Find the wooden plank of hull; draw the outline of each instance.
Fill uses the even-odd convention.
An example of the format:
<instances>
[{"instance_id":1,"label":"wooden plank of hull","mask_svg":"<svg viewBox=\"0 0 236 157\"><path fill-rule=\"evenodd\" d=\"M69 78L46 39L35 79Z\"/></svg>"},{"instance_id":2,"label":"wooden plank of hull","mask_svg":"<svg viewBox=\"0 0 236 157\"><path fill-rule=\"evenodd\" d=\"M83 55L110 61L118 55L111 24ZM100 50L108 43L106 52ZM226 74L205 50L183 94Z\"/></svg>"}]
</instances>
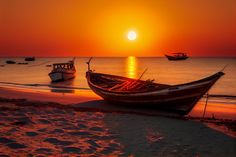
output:
<instances>
[{"instance_id":1,"label":"wooden plank of hull","mask_svg":"<svg viewBox=\"0 0 236 157\"><path fill-rule=\"evenodd\" d=\"M147 92L130 93L124 92L113 92L105 90L100 89L100 88L93 85L88 78L88 83L91 89L105 100L114 104L129 106L134 107L140 107L157 108L176 112L182 114L188 114L197 102L211 87L223 74L221 71L207 78L197 81L190 83L179 85L174 86L170 86L169 88Z\"/></svg>"},{"instance_id":2,"label":"wooden plank of hull","mask_svg":"<svg viewBox=\"0 0 236 157\"><path fill-rule=\"evenodd\" d=\"M73 73L63 73L63 79L66 80L71 79L75 77L75 74Z\"/></svg>"},{"instance_id":3,"label":"wooden plank of hull","mask_svg":"<svg viewBox=\"0 0 236 157\"><path fill-rule=\"evenodd\" d=\"M75 74L74 73L70 73L58 72L52 72L54 73L50 73L49 75L52 81L54 82L58 81L62 81L74 78L75 76Z\"/></svg>"}]
</instances>

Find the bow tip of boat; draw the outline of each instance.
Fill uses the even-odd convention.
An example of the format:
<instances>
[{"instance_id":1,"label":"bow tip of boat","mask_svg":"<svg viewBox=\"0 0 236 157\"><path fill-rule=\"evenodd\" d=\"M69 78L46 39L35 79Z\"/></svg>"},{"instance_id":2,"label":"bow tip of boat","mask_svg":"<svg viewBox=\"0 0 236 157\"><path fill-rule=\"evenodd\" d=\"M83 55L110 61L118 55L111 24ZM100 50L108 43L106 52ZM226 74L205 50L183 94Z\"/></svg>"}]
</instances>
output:
<instances>
[{"instance_id":1,"label":"bow tip of boat","mask_svg":"<svg viewBox=\"0 0 236 157\"><path fill-rule=\"evenodd\" d=\"M221 71L217 73L219 74L218 75L222 76L226 74L225 73Z\"/></svg>"}]
</instances>

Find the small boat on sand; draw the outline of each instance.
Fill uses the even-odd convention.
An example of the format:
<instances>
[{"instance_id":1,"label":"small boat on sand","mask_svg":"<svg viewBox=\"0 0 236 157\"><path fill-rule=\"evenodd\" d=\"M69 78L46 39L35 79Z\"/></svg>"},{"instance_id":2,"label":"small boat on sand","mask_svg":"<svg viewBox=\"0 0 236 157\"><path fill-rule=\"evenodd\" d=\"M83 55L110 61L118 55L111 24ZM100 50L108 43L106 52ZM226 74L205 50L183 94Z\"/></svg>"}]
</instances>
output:
<instances>
[{"instance_id":1,"label":"small boat on sand","mask_svg":"<svg viewBox=\"0 0 236 157\"><path fill-rule=\"evenodd\" d=\"M69 61L66 63L59 63L53 64L53 70L48 74L52 81L52 82L61 81L62 81L74 78L75 76L76 70L74 64L75 57L73 60Z\"/></svg>"},{"instance_id":2,"label":"small boat on sand","mask_svg":"<svg viewBox=\"0 0 236 157\"><path fill-rule=\"evenodd\" d=\"M25 61L35 61L35 57L27 57L26 56Z\"/></svg>"},{"instance_id":3,"label":"small boat on sand","mask_svg":"<svg viewBox=\"0 0 236 157\"><path fill-rule=\"evenodd\" d=\"M224 73L220 71L208 77L195 81L188 83L173 85L154 83L153 80L147 80L133 79L125 77L107 74L100 73L96 73L90 70L90 62L91 61L87 62L88 66L88 71L86 72L86 76L89 87L98 95L108 102L113 104L122 105L128 107L162 110L164 111L176 113L182 115L187 115L192 109L199 100L215 83Z\"/></svg>"},{"instance_id":4,"label":"small boat on sand","mask_svg":"<svg viewBox=\"0 0 236 157\"><path fill-rule=\"evenodd\" d=\"M7 60L6 63L9 64L16 64L16 62L12 60Z\"/></svg>"},{"instance_id":5,"label":"small boat on sand","mask_svg":"<svg viewBox=\"0 0 236 157\"><path fill-rule=\"evenodd\" d=\"M181 60L185 60L189 58L186 53L172 53L172 55L167 55L166 53L165 57L166 56L168 60L172 61Z\"/></svg>"}]
</instances>

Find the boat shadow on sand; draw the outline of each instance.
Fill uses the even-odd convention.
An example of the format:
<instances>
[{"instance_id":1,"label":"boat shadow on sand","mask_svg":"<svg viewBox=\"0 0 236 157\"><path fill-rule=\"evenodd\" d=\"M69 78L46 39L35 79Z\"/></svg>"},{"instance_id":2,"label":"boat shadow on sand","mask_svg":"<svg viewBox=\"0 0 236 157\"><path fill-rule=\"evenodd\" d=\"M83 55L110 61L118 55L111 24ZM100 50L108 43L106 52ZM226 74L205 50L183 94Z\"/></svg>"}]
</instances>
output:
<instances>
[{"instance_id":1,"label":"boat shadow on sand","mask_svg":"<svg viewBox=\"0 0 236 157\"><path fill-rule=\"evenodd\" d=\"M134 114L140 115L155 116L161 116L177 118L183 118L183 116L173 112L173 113L162 110L153 110L153 108L148 108L148 109L141 106L127 106L119 104L112 104L103 100L95 100L91 101L83 102L81 103L72 105L76 110L83 111L101 112L108 113L115 113Z\"/></svg>"}]
</instances>

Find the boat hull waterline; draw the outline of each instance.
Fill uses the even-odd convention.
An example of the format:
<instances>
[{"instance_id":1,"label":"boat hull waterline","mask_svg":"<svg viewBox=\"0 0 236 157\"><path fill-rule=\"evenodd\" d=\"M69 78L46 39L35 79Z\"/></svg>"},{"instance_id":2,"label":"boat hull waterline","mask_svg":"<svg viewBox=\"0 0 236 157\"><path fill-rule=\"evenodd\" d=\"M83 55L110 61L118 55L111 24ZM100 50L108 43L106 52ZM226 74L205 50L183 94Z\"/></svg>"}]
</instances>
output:
<instances>
[{"instance_id":1,"label":"boat hull waterline","mask_svg":"<svg viewBox=\"0 0 236 157\"><path fill-rule=\"evenodd\" d=\"M70 73L66 72L68 73L62 72L52 72L48 74L50 75L49 76L53 82L62 81L71 79L75 77L75 73L74 72Z\"/></svg>"}]
</instances>

